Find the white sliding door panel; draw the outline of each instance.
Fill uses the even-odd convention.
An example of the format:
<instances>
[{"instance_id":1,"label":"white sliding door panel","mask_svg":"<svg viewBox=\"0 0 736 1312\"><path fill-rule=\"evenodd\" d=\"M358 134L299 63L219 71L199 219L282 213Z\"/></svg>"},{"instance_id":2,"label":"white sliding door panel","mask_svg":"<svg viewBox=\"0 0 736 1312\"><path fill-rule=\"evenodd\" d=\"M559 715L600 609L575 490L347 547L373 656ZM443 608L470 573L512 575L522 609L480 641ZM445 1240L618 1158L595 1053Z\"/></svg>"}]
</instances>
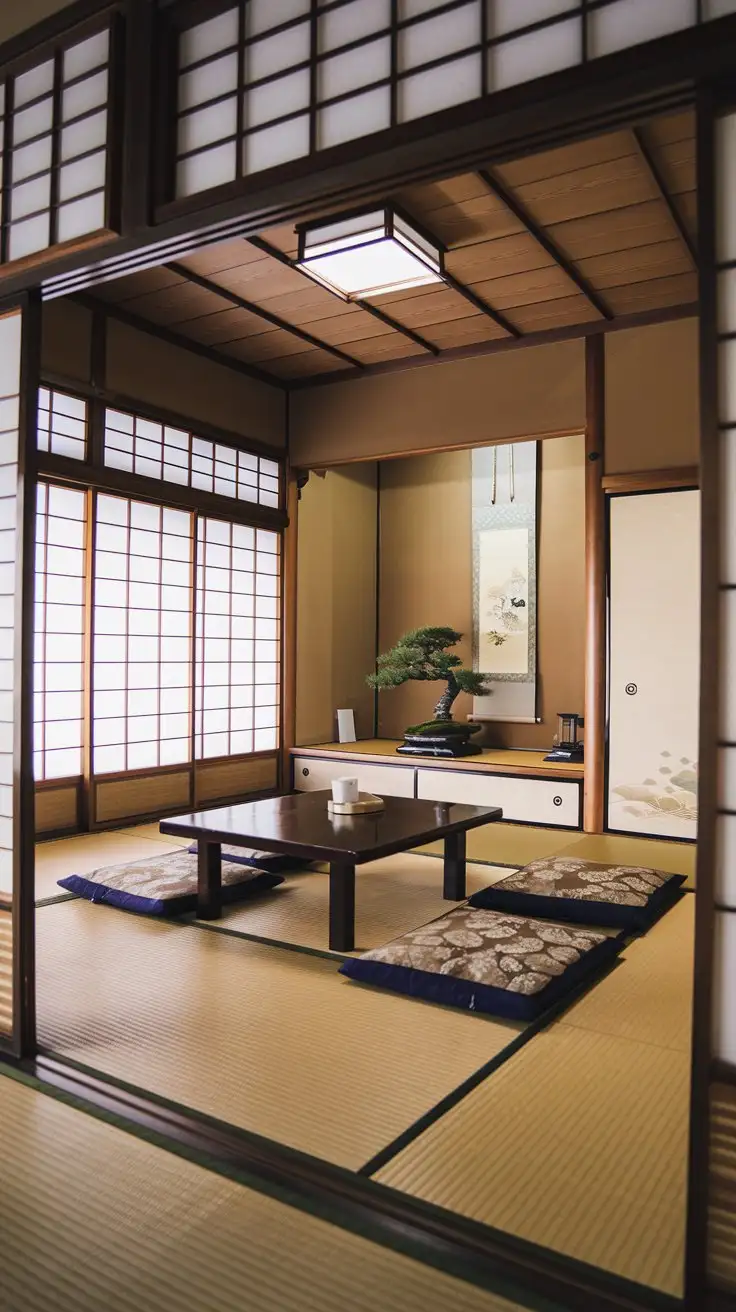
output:
<instances>
[{"instance_id":1,"label":"white sliding door panel","mask_svg":"<svg viewBox=\"0 0 736 1312\"><path fill-rule=\"evenodd\" d=\"M610 509L610 627L608 829L694 840L697 829L697 781L700 613L700 496L693 490L612 497Z\"/></svg>"}]
</instances>

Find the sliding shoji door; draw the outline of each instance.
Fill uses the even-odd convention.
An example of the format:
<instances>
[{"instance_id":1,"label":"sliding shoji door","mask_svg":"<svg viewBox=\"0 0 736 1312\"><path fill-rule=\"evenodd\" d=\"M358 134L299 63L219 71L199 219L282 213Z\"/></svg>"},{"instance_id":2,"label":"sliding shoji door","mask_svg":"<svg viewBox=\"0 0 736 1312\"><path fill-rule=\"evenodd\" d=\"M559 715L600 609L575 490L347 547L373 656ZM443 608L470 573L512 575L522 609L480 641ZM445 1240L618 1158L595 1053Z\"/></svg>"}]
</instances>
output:
<instances>
[{"instance_id":1,"label":"sliding shoji door","mask_svg":"<svg viewBox=\"0 0 736 1312\"><path fill-rule=\"evenodd\" d=\"M34 896L34 848L32 747L33 571L35 515L35 421L40 333L40 306L34 302L5 309L0 305L0 1047L19 1053L31 1051L35 1040L33 939Z\"/></svg>"},{"instance_id":2,"label":"sliding shoji door","mask_svg":"<svg viewBox=\"0 0 736 1312\"><path fill-rule=\"evenodd\" d=\"M610 829L659 837L695 839L697 831L697 779L700 622L700 498L698 490L679 490L610 497L610 626L608 782L607 825Z\"/></svg>"}]
</instances>

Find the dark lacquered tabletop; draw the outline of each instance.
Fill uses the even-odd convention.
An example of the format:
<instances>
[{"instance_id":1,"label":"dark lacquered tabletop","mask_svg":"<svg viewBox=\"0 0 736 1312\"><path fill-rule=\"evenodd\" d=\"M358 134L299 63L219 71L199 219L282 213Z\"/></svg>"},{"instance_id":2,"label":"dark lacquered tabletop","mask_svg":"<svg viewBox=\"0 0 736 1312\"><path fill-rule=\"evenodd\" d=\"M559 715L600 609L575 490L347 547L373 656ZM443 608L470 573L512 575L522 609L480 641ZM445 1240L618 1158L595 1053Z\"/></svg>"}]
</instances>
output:
<instances>
[{"instance_id":1,"label":"dark lacquered tabletop","mask_svg":"<svg viewBox=\"0 0 736 1312\"><path fill-rule=\"evenodd\" d=\"M302 856L309 859L352 861L357 864L501 819L502 809L389 797L384 799L385 806L383 812L354 816L329 816L327 808L330 791L318 791L231 805L170 818L160 822L160 832L226 843L249 845L262 850Z\"/></svg>"}]
</instances>

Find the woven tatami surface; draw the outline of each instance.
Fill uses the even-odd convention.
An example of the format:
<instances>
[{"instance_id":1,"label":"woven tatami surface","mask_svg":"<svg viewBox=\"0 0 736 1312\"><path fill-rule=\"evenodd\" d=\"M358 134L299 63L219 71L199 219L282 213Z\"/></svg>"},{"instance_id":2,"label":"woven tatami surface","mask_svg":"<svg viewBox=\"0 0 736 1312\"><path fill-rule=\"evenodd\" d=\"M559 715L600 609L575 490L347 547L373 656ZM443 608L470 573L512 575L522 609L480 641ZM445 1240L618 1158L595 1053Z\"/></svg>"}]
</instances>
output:
<instances>
[{"instance_id":1,"label":"woven tatami surface","mask_svg":"<svg viewBox=\"0 0 736 1312\"><path fill-rule=\"evenodd\" d=\"M376 1174L382 1182L583 1261L674 1295L682 1293L690 1067L688 1043L692 980L692 897L688 897L641 940L629 947L621 964L554 1025L531 1042Z\"/></svg>"},{"instance_id":2,"label":"woven tatami surface","mask_svg":"<svg viewBox=\"0 0 736 1312\"><path fill-rule=\"evenodd\" d=\"M172 1100L347 1167L358 1168L516 1037L522 1027L353 985L338 974L336 962L179 924L164 924L76 899L40 909L37 915L39 1040L45 1047Z\"/></svg>"},{"instance_id":3,"label":"woven tatami surface","mask_svg":"<svg viewBox=\"0 0 736 1312\"><path fill-rule=\"evenodd\" d=\"M0 1077L0 1122L3 1127L1 1210L2 1262L0 1305L4 1312L221 1312L423 1312L511 1312L517 1306L218 1176L6 1078Z\"/></svg>"},{"instance_id":4,"label":"woven tatami surface","mask_svg":"<svg viewBox=\"0 0 736 1312\"><path fill-rule=\"evenodd\" d=\"M8 1034L12 1030L13 1018L12 991L13 987L12 913L5 909L0 909L0 1034Z\"/></svg>"},{"instance_id":5,"label":"woven tatami surface","mask_svg":"<svg viewBox=\"0 0 736 1312\"><path fill-rule=\"evenodd\" d=\"M443 866L440 860L409 853L373 862L356 870L356 952L367 950L440 916L457 903L445 902L442 895ZM227 907L219 924L248 934L328 951L329 875L315 871L287 875L284 882L267 897L250 904ZM467 895L509 874L507 869L480 865L467 867Z\"/></svg>"},{"instance_id":6,"label":"woven tatami surface","mask_svg":"<svg viewBox=\"0 0 736 1312\"><path fill-rule=\"evenodd\" d=\"M188 840L161 835L157 826L150 825L127 831L114 831L74 836L36 844L35 869L35 895L38 900L65 894L56 881L71 874L86 874L97 868L142 859L149 853L154 857L187 845Z\"/></svg>"}]
</instances>

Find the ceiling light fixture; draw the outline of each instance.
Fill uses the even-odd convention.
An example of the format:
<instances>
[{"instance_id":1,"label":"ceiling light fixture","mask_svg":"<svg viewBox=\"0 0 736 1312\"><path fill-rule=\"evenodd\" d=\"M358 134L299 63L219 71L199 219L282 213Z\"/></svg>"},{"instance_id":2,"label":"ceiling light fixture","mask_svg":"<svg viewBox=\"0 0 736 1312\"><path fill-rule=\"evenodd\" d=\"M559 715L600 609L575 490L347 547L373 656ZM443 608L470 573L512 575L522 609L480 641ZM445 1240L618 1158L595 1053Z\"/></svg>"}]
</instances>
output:
<instances>
[{"instance_id":1,"label":"ceiling light fixture","mask_svg":"<svg viewBox=\"0 0 736 1312\"><path fill-rule=\"evenodd\" d=\"M299 239L297 265L306 274L345 300L354 301L443 281L443 261L444 249L440 243L417 228L413 222L388 205L379 209L350 214L323 222L304 225L297 229Z\"/></svg>"}]
</instances>

